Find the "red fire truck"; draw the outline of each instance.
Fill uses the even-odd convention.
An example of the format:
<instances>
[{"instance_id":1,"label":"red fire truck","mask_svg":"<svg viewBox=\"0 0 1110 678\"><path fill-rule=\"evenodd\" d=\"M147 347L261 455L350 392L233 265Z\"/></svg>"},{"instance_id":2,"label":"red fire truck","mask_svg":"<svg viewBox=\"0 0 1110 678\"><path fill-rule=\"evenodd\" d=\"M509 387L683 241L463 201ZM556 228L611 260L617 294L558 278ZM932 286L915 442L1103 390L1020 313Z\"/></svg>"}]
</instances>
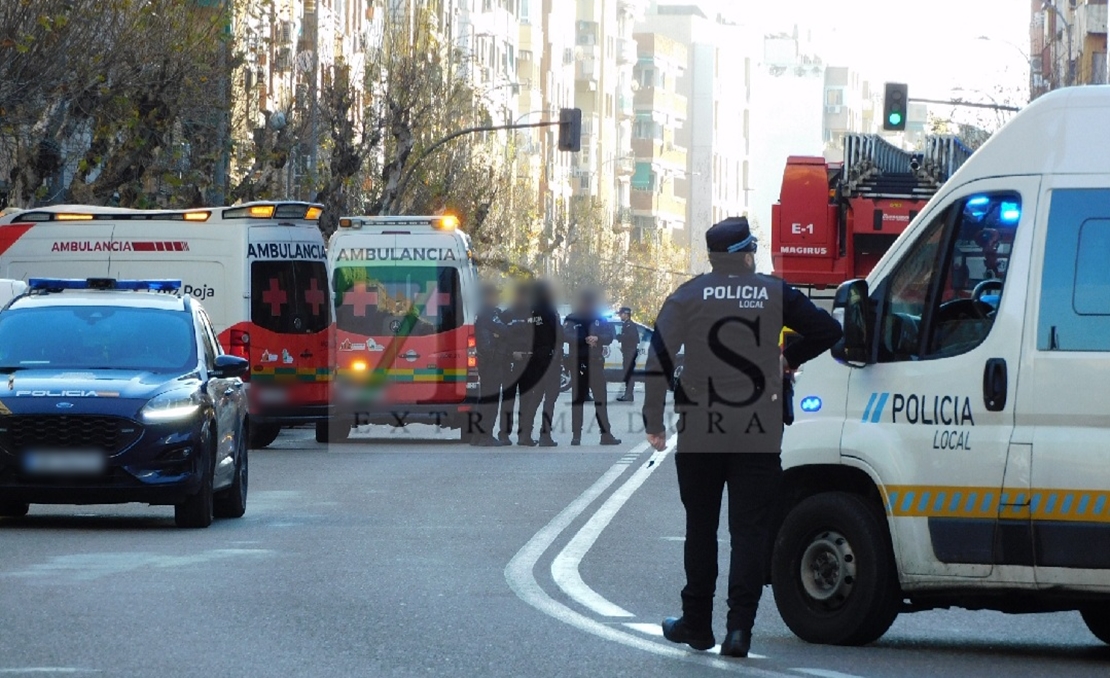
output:
<instances>
[{"instance_id":1,"label":"red fire truck","mask_svg":"<svg viewBox=\"0 0 1110 678\"><path fill-rule=\"evenodd\" d=\"M845 136L843 163L829 163L823 157L791 156L787 159L779 202L772 207L772 254L776 274L795 286L818 290L834 287L849 279L865 277L941 185L971 155L971 150L953 136L929 136L922 151L912 152L901 150L877 135L851 134Z\"/></svg>"}]
</instances>

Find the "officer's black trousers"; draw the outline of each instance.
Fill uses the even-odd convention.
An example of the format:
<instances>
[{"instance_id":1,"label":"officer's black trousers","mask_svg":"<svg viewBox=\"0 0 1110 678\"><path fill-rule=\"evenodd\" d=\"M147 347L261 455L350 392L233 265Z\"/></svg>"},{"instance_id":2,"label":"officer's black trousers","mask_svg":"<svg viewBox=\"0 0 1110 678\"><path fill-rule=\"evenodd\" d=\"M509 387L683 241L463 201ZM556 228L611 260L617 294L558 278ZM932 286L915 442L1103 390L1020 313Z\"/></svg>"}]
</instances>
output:
<instances>
[{"instance_id":1,"label":"officer's black trousers","mask_svg":"<svg viewBox=\"0 0 1110 678\"><path fill-rule=\"evenodd\" d=\"M765 578L766 558L772 514L782 475L780 456L771 454L678 452L675 457L681 499L686 511L686 533L684 559L687 583L682 592L683 616L695 626L707 628L711 625L713 601L718 573L718 527L724 487L728 487L728 518L731 541L731 558L728 582L728 630L752 630Z\"/></svg>"},{"instance_id":2,"label":"officer's black trousers","mask_svg":"<svg viewBox=\"0 0 1110 678\"><path fill-rule=\"evenodd\" d=\"M514 414L518 395L521 395L521 380L526 361L516 361L511 363L506 367L502 382L502 400L500 412L500 427L498 435L502 437L508 436L513 432Z\"/></svg>"},{"instance_id":3,"label":"officer's black trousers","mask_svg":"<svg viewBox=\"0 0 1110 678\"><path fill-rule=\"evenodd\" d=\"M521 380L522 388L520 414L520 434L522 438L531 437L534 428L535 416L542 402L543 410L541 425L541 433L550 435L555 403L559 394L559 381L561 369L560 361L556 360L550 354L546 356L538 356L534 363L530 364Z\"/></svg>"},{"instance_id":4,"label":"officer's black trousers","mask_svg":"<svg viewBox=\"0 0 1110 678\"><path fill-rule=\"evenodd\" d=\"M583 406L588 393L593 395L595 414L601 434L610 433L611 427L607 412L607 386L604 374L604 364L599 360L579 364L576 372L572 374L572 434L576 437L580 436L583 428Z\"/></svg>"},{"instance_id":5,"label":"officer's black trousers","mask_svg":"<svg viewBox=\"0 0 1110 678\"><path fill-rule=\"evenodd\" d=\"M635 368L636 354L635 346L628 350L622 348L623 360L623 382L625 386L625 391L624 395L631 396L633 392L633 372Z\"/></svg>"},{"instance_id":6,"label":"officer's black trousers","mask_svg":"<svg viewBox=\"0 0 1110 678\"><path fill-rule=\"evenodd\" d=\"M480 359L478 368L480 384L480 400L476 410L476 417L471 418L469 434L480 436L496 435L497 431L499 406L500 406L504 366L493 359Z\"/></svg>"}]
</instances>

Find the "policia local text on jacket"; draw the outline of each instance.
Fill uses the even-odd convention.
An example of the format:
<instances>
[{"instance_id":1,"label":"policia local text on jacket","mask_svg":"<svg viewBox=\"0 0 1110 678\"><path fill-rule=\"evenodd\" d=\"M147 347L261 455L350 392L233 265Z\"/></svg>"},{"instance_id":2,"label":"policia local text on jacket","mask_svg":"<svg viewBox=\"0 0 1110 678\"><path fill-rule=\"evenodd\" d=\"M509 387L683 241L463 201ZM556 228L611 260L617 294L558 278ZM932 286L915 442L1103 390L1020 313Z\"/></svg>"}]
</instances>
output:
<instances>
[{"instance_id":1,"label":"policia local text on jacket","mask_svg":"<svg viewBox=\"0 0 1110 678\"><path fill-rule=\"evenodd\" d=\"M652 339L643 412L646 432L654 445L662 447L667 376L674 373L674 355L685 346L684 370L675 386L678 440L675 458L681 499L686 511L685 567L687 583L682 592L683 617L664 621L665 637L703 650L715 646L710 620L717 575L717 534L723 489L727 484L732 555L729 576L727 634L721 653L746 657L763 584L770 515L782 473L779 455L783 428L783 357L790 371L827 350L841 337L840 325L801 293L777 278L754 273L755 241L744 218L733 218L716 225L706 234L713 270L684 284L667 299L658 315ZM785 324L801 336L782 352L779 338Z\"/></svg>"}]
</instances>

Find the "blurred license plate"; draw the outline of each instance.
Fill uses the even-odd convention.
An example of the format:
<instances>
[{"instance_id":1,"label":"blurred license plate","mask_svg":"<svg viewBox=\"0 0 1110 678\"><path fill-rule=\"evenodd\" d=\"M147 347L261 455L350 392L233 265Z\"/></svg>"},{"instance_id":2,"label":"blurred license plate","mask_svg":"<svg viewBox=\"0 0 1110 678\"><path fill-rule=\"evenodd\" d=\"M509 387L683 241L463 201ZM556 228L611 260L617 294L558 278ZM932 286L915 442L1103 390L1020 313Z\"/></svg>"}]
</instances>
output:
<instances>
[{"instance_id":1,"label":"blurred license plate","mask_svg":"<svg viewBox=\"0 0 1110 678\"><path fill-rule=\"evenodd\" d=\"M260 388L255 390L255 395L257 402L264 404L282 404L288 401L288 389L282 388L268 388L262 389Z\"/></svg>"},{"instance_id":2,"label":"blurred license plate","mask_svg":"<svg viewBox=\"0 0 1110 678\"><path fill-rule=\"evenodd\" d=\"M103 472L106 467L106 460L103 453L93 450L47 450L27 452L24 456L24 469L28 474L41 475L95 475Z\"/></svg>"}]
</instances>

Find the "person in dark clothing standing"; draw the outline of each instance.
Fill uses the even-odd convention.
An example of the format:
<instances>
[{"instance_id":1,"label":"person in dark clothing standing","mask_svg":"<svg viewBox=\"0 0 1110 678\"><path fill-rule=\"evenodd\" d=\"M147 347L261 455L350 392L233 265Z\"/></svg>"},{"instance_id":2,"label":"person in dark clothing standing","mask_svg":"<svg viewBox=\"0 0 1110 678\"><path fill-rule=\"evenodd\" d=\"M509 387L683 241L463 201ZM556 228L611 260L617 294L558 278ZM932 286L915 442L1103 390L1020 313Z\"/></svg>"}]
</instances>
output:
<instances>
[{"instance_id":1,"label":"person in dark clothing standing","mask_svg":"<svg viewBox=\"0 0 1110 678\"><path fill-rule=\"evenodd\" d=\"M551 436L551 429L555 400L558 396L563 334L558 315L552 300L550 291L544 282L535 282L532 287L532 310L527 322L531 327L532 349L521 377L521 401L518 445L551 447L557 445ZM536 412L544 404L541 426L541 436L538 442L532 437Z\"/></svg>"},{"instance_id":2,"label":"person in dark clothing standing","mask_svg":"<svg viewBox=\"0 0 1110 678\"><path fill-rule=\"evenodd\" d=\"M771 514L782 476L780 457L784 420L783 381L794 369L832 347L841 337L841 326L800 292L780 279L755 273L754 258L757 246L745 218L737 216L713 225L706 237L712 271L683 284L662 304L652 337L643 413L648 442L659 451L666 447L664 415L668 376L674 374L674 355L685 346L684 369L675 387L678 438L675 458L680 496L687 516L684 555L686 585L682 592L682 617L663 620L664 637L703 651L715 645L711 616L717 576L717 536L723 489L728 487L728 516L732 550L729 574L727 632L720 654L737 657L746 657L751 645L751 633L764 583ZM778 340L785 323L801 337L781 351Z\"/></svg>"},{"instance_id":3,"label":"person in dark clothing standing","mask_svg":"<svg viewBox=\"0 0 1110 678\"><path fill-rule=\"evenodd\" d=\"M480 396L475 418L471 420L469 433L471 445L496 448L502 444L495 436L502 393L502 385L506 375L507 343L508 328L501 318L501 311L498 306L501 293L495 285L484 285L482 291L482 307L475 320L475 335L480 387Z\"/></svg>"},{"instance_id":4,"label":"person in dark clothing standing","mask_svg":"<svg viewBox=\"0 0 1110 678\"><path fill-rule=\"evenodd\" d=\"M607 399L603 349L614 341L615 335L612 326L598 312L598 299L594 293L587 291L581 294L576 307L565 319L563 326L570 353L572 388L572 445L580 445L583 422L583 406L587 393L592 393L596 417L601 434L600 445L618 445L621 441L613 436L607 412Z\"/></svg>"},{"instance_id":5,"label":"person in dark clothing standing","mask_svg":"<svg viewBox=\"0 0 1110 678\"><path fill-rule=\"evenodd\" d=\"M514 289L514 298L510 307L503 312L501 317L507 328L505 339L507 348L506 368L507 372L503 384L503 395L498 440L504 445L511 444L510 436L513 430L514 414L519 398L523 396L522 381L525 368L532 355L533 327L529 321L532 316L530 289L523 283L518 283Z\"/></svg>"},{"instance_id":6,"label":"person in dark clothing standing","mask_svg":"<svg viewBox=\"0 0 1110 678\"><path fill-rule=\"evenodd\" d=\"M622 307L619 311L621 326L618 338L621 349L623 364L623 378L625 389L623 394L616 399L621 402L634 402L633 383L633 377L640 341L639 332L631 317L632 311L630 307Z\"/></svg>"}]
</instances>

